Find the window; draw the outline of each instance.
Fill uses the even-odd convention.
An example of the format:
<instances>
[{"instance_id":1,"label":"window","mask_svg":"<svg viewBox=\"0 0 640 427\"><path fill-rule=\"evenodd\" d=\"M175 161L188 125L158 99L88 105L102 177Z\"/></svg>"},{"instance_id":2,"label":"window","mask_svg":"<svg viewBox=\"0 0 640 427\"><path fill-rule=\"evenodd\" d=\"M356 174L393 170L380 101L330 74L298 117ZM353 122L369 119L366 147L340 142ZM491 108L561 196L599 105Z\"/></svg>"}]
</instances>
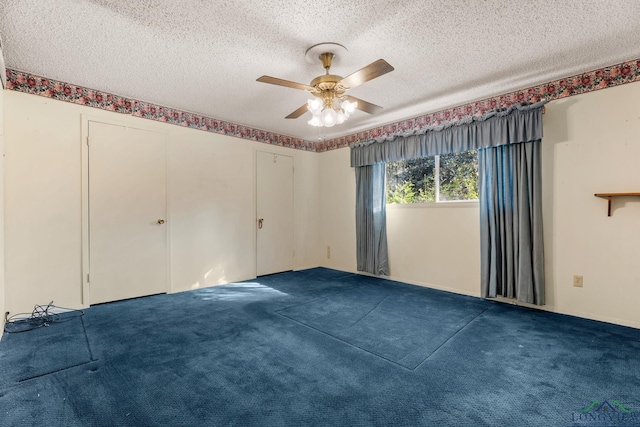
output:
<instances>
[{"instance_id":1,"label":"window","mask_svg":"<svg viewBox=\"0 0 640 427\"><path fill-rule=\"evenodd\" d=\"M386 182L387 204L394 203L403 204L454 201L478 199L478 163L477 150L403 161L390 162L386 163Z\"/></svg>"}]
</instances>

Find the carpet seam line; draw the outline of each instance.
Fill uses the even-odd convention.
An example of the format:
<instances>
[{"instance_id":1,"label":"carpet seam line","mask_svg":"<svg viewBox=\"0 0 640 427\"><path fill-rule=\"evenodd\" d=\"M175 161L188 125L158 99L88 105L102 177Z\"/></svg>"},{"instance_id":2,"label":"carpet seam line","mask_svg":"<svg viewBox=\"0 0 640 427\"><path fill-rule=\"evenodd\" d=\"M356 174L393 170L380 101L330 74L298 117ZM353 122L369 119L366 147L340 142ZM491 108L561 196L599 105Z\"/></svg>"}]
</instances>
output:
<instances>
[{"instance_id":1,"label":"carpet seam line","mask_svg":"<svg viewBox=\"0 0 640 427\"><path fill-rule=\"evenodd\" d=\"M486 309L482 310L479 314L475 316L471 319L464 325L460 328L439 346L414 369L418 369L423 364L427 361L441 348L445 345L463 330L470 324L487 311L492 307L487 307Z\"/></svg>"},{"instance_id":2,"label":"carpet seam line","mask_svg":"<svg viewBox=\"0 0 640 427\"><path fill-rule=\"evenodd\" d=\"M354 323L349 326L349 328L352 328L353 327L368 316L374 311L386 300L391 296L387 296L382 299L382 300L378 302L378 304L370 310L363 316Z\"/></svg>"},{"instance_id":3,"label":"carpet seam line","mask_svg":"<svg viewBox=\"0 0 640 427\"><path fill-rule=\"evenodd\" d=\"M86 362L82 362L78 364L52 371L42 374L27 378L17 381L17 384L19 384L33 380L41 378L58 373L63 372L67 370L90 364L96 361L97 361L97 359L95 360L90 360Z\"/></svg>"},{"instance_id":4,"label":"carpet seam line","mask_svg":"<svg viewBox=\"0 0 640 427\"><path fill-rule=\"evenodd\" d=\"M345 289L328 296L319 297L312 300L289 306L276 310L273 312L280 314L279 312L282 311L301 306L325 299L345 292L350 290L355 289L362 287L361 285L355 285L355 286Z\"/></svg>"},{"instance_id":5,"label":"carpet seam line","mask_svg":"<svg viewBox=\"0 0 640 427\"><path fill-rule=\"evenodd\" d=\"M95 360L93 354L89 341L85 323L83 317L80 317L80 318L82 325L85 339L87 346L87 347L89 354L90 361L94 361Z\"/></svg>"},{"instance_id":6,"label":"carpet seam line","mask_svg":"<svg viewBox=\"0 0 640 427\"><path fill-rule=\"evenodd\" d=\"M331 334L304 323L280 313L274 312L278 315L285 318L290 320L298 324L318 332L322 334L330 337L348 346L352 347L369 354L373 355L393 364L409 371L413 371L415 370L400 364L394 361L383 356L366 349L360 347L354 344L347 342L340 338Z\"/></svg>"}]
</instances>

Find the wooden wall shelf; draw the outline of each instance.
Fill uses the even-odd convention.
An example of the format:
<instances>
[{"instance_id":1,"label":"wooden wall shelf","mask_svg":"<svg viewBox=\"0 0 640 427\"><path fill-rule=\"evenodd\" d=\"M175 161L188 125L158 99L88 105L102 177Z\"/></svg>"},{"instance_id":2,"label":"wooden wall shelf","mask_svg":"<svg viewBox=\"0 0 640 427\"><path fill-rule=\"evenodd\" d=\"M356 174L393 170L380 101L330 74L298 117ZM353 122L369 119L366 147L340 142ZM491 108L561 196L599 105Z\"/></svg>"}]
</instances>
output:
<instances>
[{"instance_id":1,"label":"wooden wall shelf","mask_svg":"<svg viewBox=\"0 0 640 427\"><path fill-rule=\"evenodd\" d=\"M599 193L593 194L597 197L606 198L608 199L608 216L612 215L611 209L612 199L615 197L640 197L640 192L630 192L628 193Z\"/></svg>"}]
</instances>

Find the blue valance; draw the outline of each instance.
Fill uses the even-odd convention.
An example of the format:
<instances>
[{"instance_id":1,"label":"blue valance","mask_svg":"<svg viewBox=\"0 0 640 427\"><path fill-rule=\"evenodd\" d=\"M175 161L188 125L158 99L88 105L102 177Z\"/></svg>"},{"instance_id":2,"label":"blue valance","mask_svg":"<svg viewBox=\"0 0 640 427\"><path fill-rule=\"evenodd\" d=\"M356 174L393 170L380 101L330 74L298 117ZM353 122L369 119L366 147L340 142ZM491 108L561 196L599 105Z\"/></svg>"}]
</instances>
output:
<instances>
[{"instance_id":1,"label":"blue valance","mask_svg":"<svg viewBox=\"0 0 640 427\"><path fill-rule=\"evenodd\" d=\"M479 117L471 117L452 123L425 128L406 134L360 142L352 145L351 150L351 167L357 167L390 161L405 160L477 149L538 140L542 139L542 108L548 101L542 101L534 104L517 104L503 110L496 110Z\"/></svg>"}]
</instances>

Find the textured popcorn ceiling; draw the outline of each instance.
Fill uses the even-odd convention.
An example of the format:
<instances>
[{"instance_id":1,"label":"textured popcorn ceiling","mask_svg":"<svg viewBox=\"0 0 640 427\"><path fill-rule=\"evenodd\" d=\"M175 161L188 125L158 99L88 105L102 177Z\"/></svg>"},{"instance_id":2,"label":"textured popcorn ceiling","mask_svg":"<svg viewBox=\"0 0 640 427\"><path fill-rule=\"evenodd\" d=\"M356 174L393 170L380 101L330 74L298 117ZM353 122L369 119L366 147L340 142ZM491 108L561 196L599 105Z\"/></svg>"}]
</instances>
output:
<instances>
[{"instance_id":1,"label":"textured popcorn ceiling","mask_svg":"<svg viewBox=\"0 0 640 427\"><path fill-rule=\"evenodd\" d=\"M303 104L309 96L302 91L255 82L263 74L307 84L324 71L320 63L310 64L303 57L307 48L321 42L337 42L347 47L349 52L331 71L343 77L382 57L396 70L348 92L352 95L385 107L382 112L373 116L357 111L347 123L323 131L327 139L523 88L640 57L640 0L579 1L567 0L409 0L293 1L265 0L1 0L0 5L0 33L7 67L43 76L309 140L316 140L321 133L307 124L309 113L294 121L283 118Z\"/></svg>"}]
</instances>

